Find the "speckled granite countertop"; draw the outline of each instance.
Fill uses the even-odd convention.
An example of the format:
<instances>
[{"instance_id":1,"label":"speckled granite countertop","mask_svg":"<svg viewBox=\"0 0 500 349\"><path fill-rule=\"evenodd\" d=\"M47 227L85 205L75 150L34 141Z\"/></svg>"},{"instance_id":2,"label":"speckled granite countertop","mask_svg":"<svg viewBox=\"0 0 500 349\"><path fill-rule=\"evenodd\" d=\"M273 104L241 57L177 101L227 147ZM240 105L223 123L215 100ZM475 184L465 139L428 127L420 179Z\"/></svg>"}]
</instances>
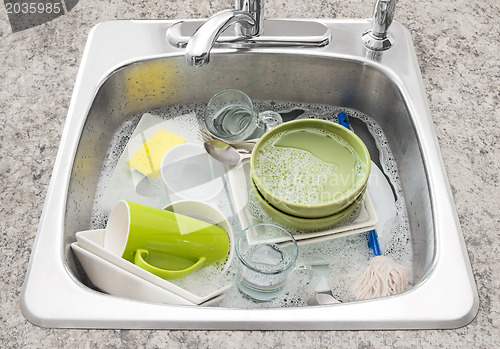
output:
<instances>
[{"instance_id":1,"label":"speckled granite countertop","mask_svg":"<svg viewBox=\"0 0 500 349\"><path fill-rule=\"evenodd\" d=\"M0 186L2 191L0 209L0 347L54 347L89 348L155 347L186 348L216 347L220 348L287 347L354 347L369 348L500 347L500 255L498 247L500 216L498 209L500 205L499 175L500 171L499 93L500 89L500 6L497 0L474 2L459 0L398 2L396 20L408 28L413 37L438 137L449 177L480 297L479 313L470 325L456 330L335 332L321 331L298 332L284 331L166 331L112 330L67 330L39 328L26 321L20 311L19 297L62 132L76 76L89 31L97 23L110 19L205 18L218 11L233 6L231 1L170 0L161 2L81 0L71 12L46 24L12 34L5 11L0 11ZM339 1L311 0L269 0L266 5L268 18L362 18L371 16L373 2L365 0Z\"/></svg>"}]
</instances>

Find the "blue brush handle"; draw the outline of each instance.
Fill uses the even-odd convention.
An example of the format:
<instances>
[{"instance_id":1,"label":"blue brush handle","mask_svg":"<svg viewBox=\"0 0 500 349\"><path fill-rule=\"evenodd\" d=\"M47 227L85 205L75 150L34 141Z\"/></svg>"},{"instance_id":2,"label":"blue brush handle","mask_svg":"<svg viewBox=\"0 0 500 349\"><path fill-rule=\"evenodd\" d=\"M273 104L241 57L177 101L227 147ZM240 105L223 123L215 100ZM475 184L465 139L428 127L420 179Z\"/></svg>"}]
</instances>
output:
<instances>
[{"instance_id":1,"label":"blue brush handle","mask_svg":"<svg viewBox=\"0 0 500 349\"><path fill-rule=\"evenodd\" d=\"M352 130L352 128L350 126L347 115L343 112L341 112L337 114L338 123L343 126L350 130Z\"/></svg>"},{"instance_id":2,"label":"blue brush handle","mask_svg":"<svg viewBox=\"0 0 500 349\"><path fill-rule=\"evenodd\" d=\"M375 229L368 231L367 236L368 242L368 246L371 252L374 256L378 256L382 255L379 244L378 237L378 236Z\"/></svg>"},{"instance_id":3,"label":"blue brush handle","mask_svg":"<svg viewBox=\"0 0 500 349\"><path fill-rule=\"evenodd\" d=\"M378 240L378 236L375 229L373 229L367 233L368 245L370 249L370 250L374 256L379 256L382 254L380 248ZM338 123L343 126L350 130L352 130L349 123L347 115L343 112L337 114Z\"/></svg>"}]
</instances>

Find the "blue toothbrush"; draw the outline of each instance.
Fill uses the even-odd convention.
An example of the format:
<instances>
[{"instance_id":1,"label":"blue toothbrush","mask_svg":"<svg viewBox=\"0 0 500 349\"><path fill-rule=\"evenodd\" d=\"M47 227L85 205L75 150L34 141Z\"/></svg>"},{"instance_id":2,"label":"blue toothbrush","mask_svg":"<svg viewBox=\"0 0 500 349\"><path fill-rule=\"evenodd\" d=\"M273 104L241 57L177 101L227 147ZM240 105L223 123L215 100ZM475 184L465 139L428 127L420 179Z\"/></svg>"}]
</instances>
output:
<instances>
[{"instance_id":1,"label":"blue toothbrush","mask_svg":"<svg viewBox=\"0 0 500 349\"><path fill-rule=\"evenodd\" d=\"M356 284L355 291L357 299L365 299L379 297L398 293L403 291L407 284L407 272L405 268L395 262L392 258L382 255L379 244L377 232L374 229L367 232L367 240L368 246L372 255L379 258L372 258L369 266L365 272L361 275ZM343 111L337 114L338 123L343 126L352 131L347 116Z\"/></svg>"}]
</instances>

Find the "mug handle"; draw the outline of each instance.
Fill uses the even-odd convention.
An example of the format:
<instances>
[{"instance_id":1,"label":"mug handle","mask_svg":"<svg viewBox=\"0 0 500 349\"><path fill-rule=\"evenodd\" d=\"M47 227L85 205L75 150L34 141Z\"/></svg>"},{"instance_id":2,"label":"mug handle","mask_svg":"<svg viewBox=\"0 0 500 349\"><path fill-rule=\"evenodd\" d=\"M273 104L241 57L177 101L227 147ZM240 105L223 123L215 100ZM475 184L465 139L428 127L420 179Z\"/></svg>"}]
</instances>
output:
<instances>
[{"instance_id":1,"label":"mug handle","mask_svg":"<svg viewBox=\"0 0 500 349\"><path fill-rule=\"evenodd\" d=\"M174 280L182 278L187 276L203 267L206 261L206 257L200 257L198 261L191 266L185 269L179 270L167 270L156 267L147 263L143 257L143 253L147 257L149 254L148 250L138 249L135 254L134 259L134 264L145 270L150 272L166 280Z\"/></svg>"}]
</instances>

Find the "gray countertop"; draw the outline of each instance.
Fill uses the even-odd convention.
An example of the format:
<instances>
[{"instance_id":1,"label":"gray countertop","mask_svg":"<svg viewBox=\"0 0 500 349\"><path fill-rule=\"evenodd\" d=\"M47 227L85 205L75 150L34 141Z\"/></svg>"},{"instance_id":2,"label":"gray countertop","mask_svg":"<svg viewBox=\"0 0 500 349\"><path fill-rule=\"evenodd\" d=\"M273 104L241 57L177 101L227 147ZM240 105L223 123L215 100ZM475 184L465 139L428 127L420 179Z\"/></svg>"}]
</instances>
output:
<instances>
[{"instance_id":1,"label":"gray countertop","mask_svg":"<svg viewBox=\"0 0 500 349\"><path fill-rule=\"evenodd\" d=\"M400 331L234 331L65 330L39 328L28 322L20 312L19 297L58 148L74 84L89 31L96 23L111 19L150 19L205 18L223 9L232 7L232 1L184 0L170 0L161 2L80 0L77 6L67 14L40 26L13 33L4 10L0 11L0 185L2 191L0 209L0 347L83 347L87 348L156 347L184 348L189 347L247 348L260 347L356 347L367 348L500 347L500 255L499 251L500 201L499 179L500 167L499 97L500 93L500 6L497 0L474 2L459 0L398 2L395 19L408 28L413 37L434 122L480 296L480 308L477 316L468 326L454 330ZM268 18L362 18L371 16L373 2L365 0L337 1L313 0L269 0L266 5Z\"/></svg>"}]
</instances>

